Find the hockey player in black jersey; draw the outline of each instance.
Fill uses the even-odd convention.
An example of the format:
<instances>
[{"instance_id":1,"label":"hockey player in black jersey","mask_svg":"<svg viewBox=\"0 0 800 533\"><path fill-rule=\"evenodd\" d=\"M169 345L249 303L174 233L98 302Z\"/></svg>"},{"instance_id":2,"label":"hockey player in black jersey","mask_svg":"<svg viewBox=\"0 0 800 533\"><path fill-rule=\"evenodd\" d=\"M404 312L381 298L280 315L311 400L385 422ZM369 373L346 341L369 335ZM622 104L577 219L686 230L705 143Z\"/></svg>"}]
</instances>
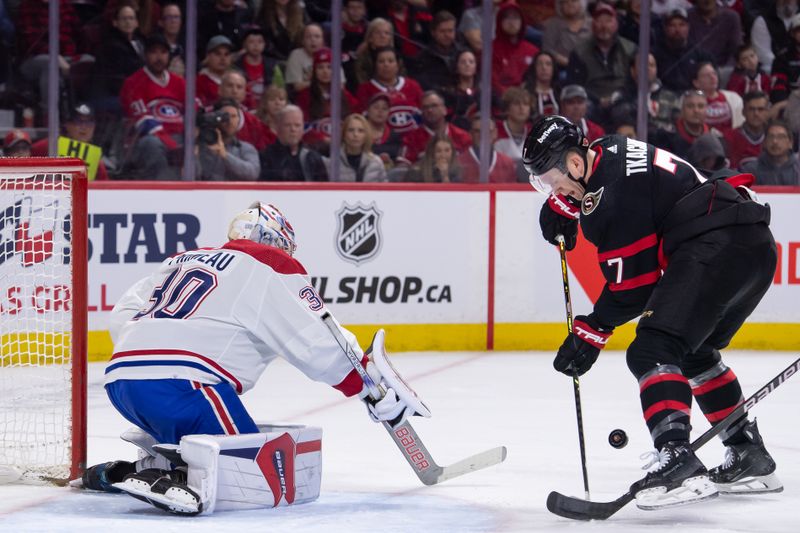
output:
<instances>
[{"instance_id":1,"label":"hockey player in black jersey","mask_svg":"<svg viewBox=\"0 0 800 533\"><path fill-rule=\"evenodd\" d=\"M601 138L590 145L576 126L561 116L547 116L531 129L523 148L523 161L536 189L550 196L539 214L543 236L554 245L562 234L568 249L574 248L579 224L586 238L597 247L598 258L606 283L592 313L575 318L573 328L553 360L555 369L568 375L588 372L615 328L639 316L636 337L627 349L627 365L639 383L642 410L656 450L653 454L654 469L630 487L640 508L653 509L705 500L723 493L780 492L783 487L775 475L775 464L765 448L755 421L748 421L747 414L720 434L727 449L724 463L708 472L689 445L691 403L693 395L711 425L721 420L744 400L736 376L719 355L760 301L772 282L777 260L776 246L769 228L769 207L756 202L746 186L750 175L741 175L725 180L708 180L682 158L643 142L616 135Z\"/></svg>"}]
</instances>

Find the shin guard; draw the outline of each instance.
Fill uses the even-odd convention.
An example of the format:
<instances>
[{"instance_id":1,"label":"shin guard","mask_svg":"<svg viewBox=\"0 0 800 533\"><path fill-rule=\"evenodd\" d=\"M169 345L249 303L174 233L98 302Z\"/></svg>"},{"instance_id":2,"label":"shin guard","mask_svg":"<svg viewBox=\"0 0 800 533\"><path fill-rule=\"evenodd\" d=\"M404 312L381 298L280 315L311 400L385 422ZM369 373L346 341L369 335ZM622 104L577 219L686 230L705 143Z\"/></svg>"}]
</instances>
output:
<instances>
[{"instance_id":1,"label":"shin guard","mask_svg":"<svg viewBox=\"0 0 800 533\"><path fill-rule=\"evenodd\" d=\"M688 381L682 374L679 368L673 365L659 365L639 378L640 396L644 417L650 431L655 447L659 450L663 444L670 441L688 441L690 430L690 419L692 395Z\"/></svg>"}]
</instances>

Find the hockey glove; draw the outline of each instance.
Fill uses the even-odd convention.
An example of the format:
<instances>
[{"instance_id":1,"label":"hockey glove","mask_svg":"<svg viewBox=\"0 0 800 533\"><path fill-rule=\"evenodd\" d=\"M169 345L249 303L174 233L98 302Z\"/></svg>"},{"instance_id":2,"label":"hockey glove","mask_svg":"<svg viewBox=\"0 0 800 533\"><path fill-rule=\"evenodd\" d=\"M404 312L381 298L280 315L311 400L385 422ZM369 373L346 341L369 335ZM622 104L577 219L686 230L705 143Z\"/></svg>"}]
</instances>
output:
<instances>
[{"instance_id":1,"label":"hockey glove","mask_svg":"<svg viewBox=\"0 0 800 533\"><path fill-rule=\"evenodd\" d=\"M577 241L578 227L578 220L580 212L579 208L573 203L573 199L559 195L550 195L542 207L539 218L541 230L545 240L551 244L558 245L557 235L563 235L565 240L565 246L567 250L572 250L575 246Z\"/></svg>"},{"instance_id":2,"label":"hockey glove","mask_svg":"<svg viewBox=\"0 0 800 533\"><path fill-rule=\"evenodd\" d=\"M365 385L359 396L366 404L368 413L371 419L375 422L388 422L393 428L403 423L407 417L414 414L414 411L404 402L400 399L392 388L385 388L384 396L377 401L370 396L368 387ZM370 360L366 367L367 372L376 384L380 384L384 385L381 375L376 366Z\"/></svg>"},{"instance_id":3,"label":"hockey glove","mask_svg":"<svg viewBox=\"0 0 800 533\"><path fill-rule=\"evenodd\" d=\"M604 348L609 338L613 332L613 328L600 326L591 316L577 316L573 323L573 329L559 349L553 363L554 368L558 371L570 376L574 374L582 375L588 371L598 358L600 350Z\"/></svg>"}]
</instances>

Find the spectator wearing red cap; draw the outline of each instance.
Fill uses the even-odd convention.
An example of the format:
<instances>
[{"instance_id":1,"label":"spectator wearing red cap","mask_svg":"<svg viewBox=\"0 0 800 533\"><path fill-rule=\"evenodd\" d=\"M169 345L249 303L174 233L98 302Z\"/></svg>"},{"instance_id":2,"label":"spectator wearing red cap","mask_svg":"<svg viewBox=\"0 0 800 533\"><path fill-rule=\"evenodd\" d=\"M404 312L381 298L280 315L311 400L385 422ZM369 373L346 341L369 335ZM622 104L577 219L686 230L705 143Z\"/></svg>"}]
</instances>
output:
<instances>
[{"instance_id":1,"label":"spectator wearing red cap","mask_svg":"<svg viewBox=\"0 0 800 533\"><path fill-rule=\"evenodd\" d=\"M451 138L456 149L460 153L469 147L472 141L470 135L464 130L447 122L447 110L444 99L441 94L432 90L424 93L421 100L422 116L421 127L406 134L403 141L402 157L414 164L423 152L430 138L437 134L444 135Z\"/></svg>"},{"instance_id":2,"label":"spectator wearing red cap","mask_svg":"<svg viewBox=\"0 0 800 533\"><path fill-rule=\"evenodd\" d=\"M417 128L420 112L419 106L423 91L417 82L410 78L400 75L401 66L397 53L394 48L387 47L376 50L375 55L375 61L371 80L360 84L356 95L358 102L368 102L373 95L379 92L387 93L391 102L389 118L389 123L396 132L404 134Z\"/></svg>"},{"instance_id":3,"label":"spectator wearing red cap","mask_svg":"<svg viewBox=\"0 0 800 533\"><path fill-rule=\"evenodd\" d=\"M532 63L539 50L536 46L524 39L525 26L522 13L517 3L512 0L500 5L496 19L496 34L492 50L492 88L498 96L502 95L508 87L521 85L524 80L524 74Z\"/></svg>"},{"instance_id":4,"label":"spectator wearing red cap","mask_svg":"<svg viewBox=\"0 0 800 533\"><path fill-rule=\"evenodd\" d=\"M392 166L399 155L402 145L403 137L392 129L388 121L390 111L391 101L388 95L384 92L378 92L371 97L368 103L364 114L369 124L373 141L373 152L381 158L387 168Z\"/></svg>"},{"instance_id":5,"label":"spectator wearing red cap","mask_svg":"<svg viewBox=\"0 0 800 533\"><path fill-rule=\"evenodd\" d=\"M208 41L203 67L198 74L196 80L196 94L203 106L207 108L213 105L219 97L219 88L223 74L231 68L233 44L225 35L216 35Z\"/></svg>"},{"instance_id":6,"label":"spectator wearing red cap","mask_svg":"<svg viewBox=\"0 0 800 533\"><path fill-rule=\"evenodd\" d=\"M306 130L303 140L306 144L324 155L328 155L329 151L332 126L330 115L331 111L332 54L329 48L320 48L314 54L312 76L310 82L310 86L298 92L295 97L295 102L303 111L306 122ZM357 101L342 84L341 95L341 116L345 116L357 107Z\"/></svg>"},{"instance_id":7,"label":"spectator wearing red cap","mask_svg":"<svg viewBox=\"0 0 800 533\"><path fill-rule=\"evenodd\" d=\"M5 136L3 146L3 157L31 157L31 140L29 134L19 129L13 129Z\"/></svg>"},{"instance_id":8,"label":"spectator wearing red cap","mask_svg":"<svg viewBox=\"0 0 800 533\"><path fill-rule=\"evenodd\" d=\"M609 121L608 113L611 107L621 97L624 90L631 60L637 49L636 45L618 35L618 22L616 10L608 4L599 1L592 14L592 35L579 43L570 55L567 77L568 84L576 84L585 88L593 104L591 115L598 122L602 124Z\"/></svg>"}]
</instances>

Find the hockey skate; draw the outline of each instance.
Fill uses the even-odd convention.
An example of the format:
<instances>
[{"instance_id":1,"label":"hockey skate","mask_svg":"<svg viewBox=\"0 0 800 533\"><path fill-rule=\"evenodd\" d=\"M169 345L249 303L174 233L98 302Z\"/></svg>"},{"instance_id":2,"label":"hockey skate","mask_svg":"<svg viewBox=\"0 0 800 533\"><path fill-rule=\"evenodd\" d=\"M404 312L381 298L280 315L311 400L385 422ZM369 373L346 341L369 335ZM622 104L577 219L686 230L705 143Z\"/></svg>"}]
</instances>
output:
<instances>
[{"instance_id":1,"label":"hockey skate","mask_svg":"<svg viewBox=\"0 0 800 533\"><path fill-rule=\"evenodd\" d=\"M644 510L654 510L704 501L719 496L715 486L709 479L707 470L695 454L687 442L667 442L660 451L649 452L641 457L644 458L650 457L650 461L644 468L658 465L656 469L651 471L642 479L632 484L630 491L635 497L637 506Z\"/></svg>"},{"instance_id":2,"label":"hockey skate","mask_svg":"<svg viewBox=\"0 0 800 533\"><path fill-rule=\"evenodd\" d=\"M114 487L158 508L171 513L186 516L191 516L199 514L203 508L199 495L186 485L186 472L181 469L171 470L147 469L139 472L127 475L122 482L113 484Z\"/></svg>"},{"instance_id":3,"label":"hockey skate","mask_svg":"<svg viewBox=\"0 0 800 533\"><path fill-rule=\"evenodd\" d=\"M113 461L92 466L83 473L82 477L68 482L71 487L113 493L122 492L113 485L122 481L127 475L135 472L136 468L134 463L123 461Z\"/></svg>"},{"instance_id":4,"label":"hockey skate","mask_svg":"<svg viewBox=\"0 0 800 533\"><path fill-rule=\"evenodd\" d=\"M719 492L723 494L755 494L780 492L784 489L782 484L775 474L776 464L765 448L755 420L742 427L743 434L747 440L743 443L731 445L727 447L723 463L709 471L709 478L716 486Z\"/></svg>"}]
</instances>

